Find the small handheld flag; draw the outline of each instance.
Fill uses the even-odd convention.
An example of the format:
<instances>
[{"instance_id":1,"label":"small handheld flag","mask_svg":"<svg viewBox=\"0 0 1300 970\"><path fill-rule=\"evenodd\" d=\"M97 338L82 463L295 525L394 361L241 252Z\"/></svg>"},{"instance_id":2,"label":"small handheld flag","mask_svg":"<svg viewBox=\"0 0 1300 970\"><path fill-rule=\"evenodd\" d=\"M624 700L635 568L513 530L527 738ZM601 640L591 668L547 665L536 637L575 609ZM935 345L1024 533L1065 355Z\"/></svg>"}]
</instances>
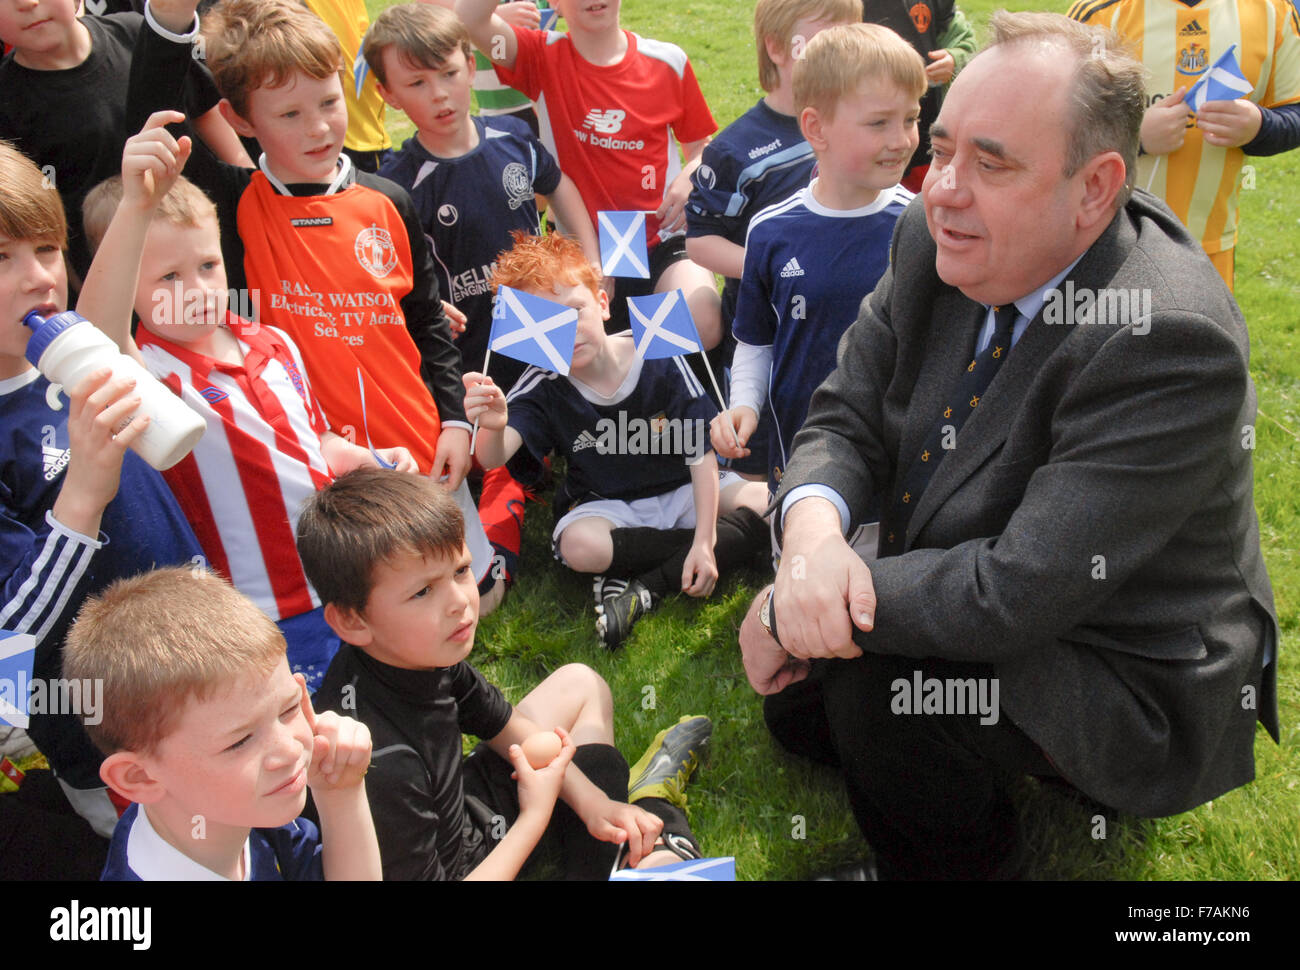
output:
<instances>
[{"instance_id":1,"label":"small handheld flag","mask_svg":"<svg viewBox=\"0 0 1300 970\"><path fill-rule=\"evenodd\" d=\"M677 289L663 293L656 293L641 297L627 297L627 305L638 358L645 359L672 357L703 351L702 344L682 290Z\"/></svg>"},{"instance_id":2,"label":"small handheld flag","mask_svg":"<svg viewBox=\"0 0 1300 970\"><path fill-rule=\"evenodd\" d=\"M1253 86L1244 76L1235 56L1236 45L1234 44L1218 59L1205 72L1189 90L1185 96L1184 101L1192 111L1199 111L1207 101L1234 100L1252 94Z\"/></svg>"},{"instance_id":3,"label":"small handheld flag","mask_svg":"<svg viewBox=\"0 0 1300 970\"><path fill-rule=\"evenodd\" d=\"M555 25L558 18L558 10L551 8L539 8L540 20L539 29L544 30L551 30Z\"/></svg>"},{"instance_id":4,"label":"small handheld flag","mask_svg":"<svg viewBox=\"0 0 1300 970\"><path fill-rule=\"evenodd\" d=\"M578 313L576 309L505 286L500 286L493 303L492 324L482 372L487 375L491 354L495 351L517 360L568 376L576 337ZM479 421L476 416L471 434L470 455L474 455Z\"/></svg>"},{"instance_id":5,"label":"small handheld flag","mask_svg":"<svg viewBox=\"0 0 1300 970\"><path fill-rule=\"evenodd\" d=\"M0 630L0 722L24 729L29 726L28 707L28 690L34 668L36 641L33 635Z\"/></svg>"},{"instance_id":6,"label":"small handheld flag","mask_svg":"<svg viewBox=\"0 0 1300 970\"><path fill-rule=\"evenodd\" d=\"M489 350L564 375L568 375L576 336L578 313L576 309L505 286L500 286L494 304L493 319L489 341Z\"/></svg>"},{"instance_id":7,"label":"small handheld flag","mask_svg":"<svg viewBox=\"0 0 1300 970\"><path fill-rule=\"evenodd\" d=\"M642 359L674 357L697 352L704 354L704 349L683 291L678 289L662 293L656 293L641 297L628 297L627 302L636 355ZM720 407L725 409L726 405L706 355L703 359ZM734 428L729 425L733 442L740 447Z\"/></svg>"},{"instance_id":8,"label":"small handheld flag","mask_svg":"<svg viewBox=\"0 0 1300 970\"><path fill-rule=\"evenodd\" d=\"M601 211L597 213L602 270L606 276L650 279L649 261L646 237L646 211Z\"/></svg>"},{"instance_id":9,"label":"small handheld flag","mask_svg":"<svg viewBox=\"0 0 1300 970\"><path fill-rule=\"evenodd\" d=\"M364 51L366 36L363 36L354 61L355 98L360 99L365 81L369 73L369 66L364 56Z\"/></svg>"},{"instance_id":10,"label":"small handheld flag","mask_svg":"<svg viewBox=\"0 0 1300 970\"><path fill-rule=\"evenodd\" d=\"M667 865L643 869L624 869L613 872L609 881L735 881L735 857L716 857L684 861Z\"/></svg>"}]
</instances>

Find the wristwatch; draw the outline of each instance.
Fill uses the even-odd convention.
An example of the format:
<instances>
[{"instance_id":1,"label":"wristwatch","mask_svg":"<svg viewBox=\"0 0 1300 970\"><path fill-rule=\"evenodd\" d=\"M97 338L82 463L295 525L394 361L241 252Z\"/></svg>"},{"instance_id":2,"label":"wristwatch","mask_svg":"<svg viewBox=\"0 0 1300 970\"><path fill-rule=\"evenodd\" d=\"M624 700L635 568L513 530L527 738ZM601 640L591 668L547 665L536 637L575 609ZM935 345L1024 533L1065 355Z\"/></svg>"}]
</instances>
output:
<instances>
[{"instance_id":1,"label":"wristwatch","mask_svg":"<svg viewBox=\"0 0 1300 970\"><path fill-rule=\"evenodd\" d=\"M779 644L779 640L776 633L774 611L774 586L768 588L767 594L760 606L758 614L759 621L767 634Z\"/></svg>"}]
</instances>

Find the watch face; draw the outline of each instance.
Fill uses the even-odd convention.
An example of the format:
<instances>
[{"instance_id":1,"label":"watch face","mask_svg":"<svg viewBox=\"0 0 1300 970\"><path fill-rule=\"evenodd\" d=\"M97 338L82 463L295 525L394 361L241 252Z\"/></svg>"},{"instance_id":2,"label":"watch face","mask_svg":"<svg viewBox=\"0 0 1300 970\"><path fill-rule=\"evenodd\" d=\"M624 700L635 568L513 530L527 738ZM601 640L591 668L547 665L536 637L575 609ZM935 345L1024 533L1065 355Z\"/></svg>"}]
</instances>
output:
<instances>
[{"instance_id":1,"label":"watch face","mask_svg":"<svg viewBox=\"0 0 1300 970\"><path fill-rule=\"evenodd\" d=\"M774 590L768 593L763 602L760 608L759 618L761 623L770 635L771 627L770 620L772 599L774 595Z\"/></svg>"}]
</instances>

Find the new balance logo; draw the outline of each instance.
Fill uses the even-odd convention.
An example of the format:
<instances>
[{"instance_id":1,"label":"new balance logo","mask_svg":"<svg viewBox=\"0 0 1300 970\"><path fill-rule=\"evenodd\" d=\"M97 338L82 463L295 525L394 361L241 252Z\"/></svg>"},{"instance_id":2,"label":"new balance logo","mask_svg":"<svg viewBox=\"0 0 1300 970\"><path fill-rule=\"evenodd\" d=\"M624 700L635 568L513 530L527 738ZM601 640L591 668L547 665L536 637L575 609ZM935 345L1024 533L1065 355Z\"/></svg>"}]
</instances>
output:
<instances>
[{"instance_id":1,"label":"new balance logo","mask_svg":"<svg viewBox=\"0 0 1300 970\"><path fill-rule=\"evenodd\" d=\"M592 109L584 119L583 126L599 133L610 134L620 131L626 112L619 109L610 109L606 110Z\"/></svg>"},{"instance_id":2,"label":"new balance logo","mask_svg":"<svg viewBox=\"0 0 1300 970\"><path fill-rule=\"evenodd\" d=\"M780 272L780 278L788 278L804 276L805 272L800 266L796 258L791 258L783 267Z\"/></svg>"},{"instance_id":3,"label":"new balance logo","mask_svg":"<svg viewBox=\"0 0 1300 970\"><path fill-rule=\"evenodd\" d=\"M584 430L573 443L571 451L576 452L590 448L599 446L599 439L588 431Z\"/></svg>"},{"instance_id":4,"label":"new balance logo","mask_svg":"<svg viewBox=\"0 0 1300 970\"><path fill-rule=\"evenodd\" d=\"M45 445L42 449L43 454L44 478L47 482L54 480L67 466L70 456L70 450Z\"/></svg>"}]
</instances>

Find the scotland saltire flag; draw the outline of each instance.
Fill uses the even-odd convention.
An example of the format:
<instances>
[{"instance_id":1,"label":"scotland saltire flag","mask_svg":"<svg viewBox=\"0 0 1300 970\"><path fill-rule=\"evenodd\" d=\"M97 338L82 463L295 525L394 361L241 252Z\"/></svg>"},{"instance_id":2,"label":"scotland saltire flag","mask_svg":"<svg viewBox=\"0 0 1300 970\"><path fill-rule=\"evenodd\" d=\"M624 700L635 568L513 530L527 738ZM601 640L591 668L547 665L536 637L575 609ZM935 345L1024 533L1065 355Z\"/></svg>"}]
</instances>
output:
<instances>
[{"instance_id":1,"label":"scotland saltire flag","mask_svg":"<svg viewBox=\"0 0 1300 970\"><path fill-rule=\"evenodd\" d=\"M1235 57L1235 43L1218 59L1209 68L1185 95L1184 101L1192 111L1199 111L1207 101L1232 100L1248 96L1253 90L1253 85L1245 78Z\"/></svg>"},{"instance_id":2,"label":"scotland saltire flag","mask_svg":"<svg viewBox=\"0 0 1300 970\"><path fill-rule=\"evenodd\" d=\"M626 299L638 358L645 359L674 357L703 351L702 344L682 289Z\"/></svg>"},{"instance_id":3,"label":"scotland saltire flag","mask_svg":"<svg viewBox=\"0 0 1300 970\"><path fill-rule=\"evenodd\" d=\"M369 72L369 66L364 56L365 41L369 31L362 39L354 63L355 96L359 100L364 84Z\"/></svg>"},{"instance_id":4,"label":"scotland saltire flag","mask_svg":"<svg viewBox=\"0 0 1300 970\"><path fill-rule=\"evenodd\" d=\"M645 211L601 211L597 213L602 270L606 276L649 279L650 275L645 223L646 215Z\"/></svg>"},{"instance_id":5,"label":"scotland saltire flag","mask_svg":"<svg viewBox=\"0 0 1300 970\"><path fill-rule=\"evenodd\" d=\"M718 857L686 861L647 869L622 869L612 874L609 881L735 881L735 857Z\"/></svg>"},{"instance_id":6,"label":"scotland saltire flag","mask_svg":"<svg viewBox=\"0 0 1300 970\"><path fill-rule=\"evenodd\" d=\"M575 344L578 314L576 309L505 286L500 286L494 304L489 350L567 376Z\"/></svg>"},{"instance_id":7,"label":"scotland saltire flag","mask_svg":"<svg viewBox=\"0 0 1300 970\"><path fill-rule=\"evenodd\" d=\"M539 8L540 20L539 29L544 30L550 30L554 27L558 17L558 10L551 8Z\"/></svg>"},{"instance_id":8,"label":"scotland saltire flag","mask_svg":"<svg viewBox=\"0 0 1300 970\"><path fill-rule=\"evenodd\" d=\"M34 635L0 631L0 722L26 730L29 722L27 706L28 689L33 671L36 646Z\"/></svg>"}]
</instances>

